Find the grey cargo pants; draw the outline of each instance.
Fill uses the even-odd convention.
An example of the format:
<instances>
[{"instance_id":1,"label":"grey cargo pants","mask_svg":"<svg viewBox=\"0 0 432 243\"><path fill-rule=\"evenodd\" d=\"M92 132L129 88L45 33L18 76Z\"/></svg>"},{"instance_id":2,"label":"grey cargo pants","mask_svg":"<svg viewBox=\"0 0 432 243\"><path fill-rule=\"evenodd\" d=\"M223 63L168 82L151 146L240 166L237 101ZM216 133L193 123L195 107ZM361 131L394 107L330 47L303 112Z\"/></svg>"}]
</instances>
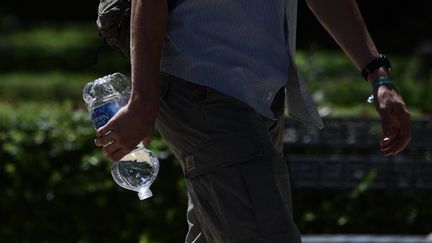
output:
<instances>
[{"instance_id":1,"label":"grey cargo pants","mask_svg":"<svg viewBox=\"0 0 432 243\"><path fill-rule=\"evenodd\" d=\"M171 149L181 163L184 172L188 194L188 210L187 215L189 226L186 242L231 243L297 243L301 242L299 233L292 217L291 195L287 165L282 156L283 109L284 103L284 93L282 89L276 97L272 108L279 120L271 120L260 115L247 105L231 97L222 94L208 87L196 84L162 73L161 78L161 98L160 109L157 120L157 127Z\"/></svg>"}]
</instances>

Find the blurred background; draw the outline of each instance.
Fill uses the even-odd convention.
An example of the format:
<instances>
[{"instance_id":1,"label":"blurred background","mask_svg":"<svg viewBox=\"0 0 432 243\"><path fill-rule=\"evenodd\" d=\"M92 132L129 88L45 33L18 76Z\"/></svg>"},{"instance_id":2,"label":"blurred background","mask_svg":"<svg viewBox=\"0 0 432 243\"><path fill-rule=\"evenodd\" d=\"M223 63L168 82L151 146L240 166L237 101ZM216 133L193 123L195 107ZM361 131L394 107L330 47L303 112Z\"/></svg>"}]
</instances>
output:
<instances>
[{"instance_id":1,"label":"blurred background","mask_svg":"<svg viewBox=\"0 0 432 243\"><path fill-rule=\"evenodd\" d=\"M41 1L1 0L0 8L0 242L182 242L186 231L186 196L180 167L157 132L150 147L157 153L161 163L160 174L152 188L155 197L140 202L135 193L121 189L111 180L110 165L93 144L94 132L80 94L84 84L104 75L115 72L129 73L129 62L116 50L103 43L95 24L98 1ZM414 137L411 146L400 155L385 159L378 151L378 142L381 132L374 109L366 100L371 90L356 69L338 48L305 6L304 1L300 1L298 35L298 64L305 77L327 125L326 129L319 131L287 119L284 140L293 183L294 217L307 243L316 235L328 234L347 235L394 235L415 236L423 240L432 230L432 142L430 137L432 130L432 30L431 1L416 1L409 5L406 1L381 1L366 0L358 1L369 29L379 49L391 58L396 82L413 116Z\"/></svg>"}]
</instances>

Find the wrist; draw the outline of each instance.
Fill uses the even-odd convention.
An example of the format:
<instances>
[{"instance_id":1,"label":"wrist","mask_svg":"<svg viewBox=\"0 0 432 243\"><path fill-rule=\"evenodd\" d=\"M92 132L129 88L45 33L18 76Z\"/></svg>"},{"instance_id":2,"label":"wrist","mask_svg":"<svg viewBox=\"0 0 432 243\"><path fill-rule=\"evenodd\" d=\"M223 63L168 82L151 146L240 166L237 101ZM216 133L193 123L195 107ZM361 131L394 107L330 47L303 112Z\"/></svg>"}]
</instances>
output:
<instances>
[{"instance_id":1,"label":"wrist","mask_svg":"<svg viewBox=\"0 0 432 243\"><path fill-rule=\"evenodd\" d=\"M159 101L159 81L158 83L159 78L158 76L152 77L141 75L132 75L132 88L130 100L130 106L146 107L157 106ZM146 77L144 78L141 77Z\"/></svg>"},{"instance_id":2,"label":"wrist","mask_svg":"<svg viewBox=\"0 0 432 243\"><path fill-rule=\"evenodd\" d=\"M372 95L368 97L367 102L369 103L373 103L373 102L377 96L378 94L378 90L384 87L385 89L394 90L397 92L396 86L393 80L388 76L380 76L380 77L371 81L372 91Z\"/></svg>"},{"instance_id":3,"label":"wrist","mask_svg":"<svg viewBox=\"0 0 432 243\"><path fill-rule=\"evenodd\" d=\"M145 95L132 92L129 102L128 106L132 109L134 109L145 112L156 113L158 109L159 103L159 96L151 93Z\"/></svg>"},{"instance_id":4,"label":"wrist","mask_svg":"<svg viewBox=\"0 0 432 243\"><path fill-rule=\"evenodd\" d=\"M380 77L377 79L373 80L371 84L372 86L372 91L375 92L379 87L384 86L388 87L395 88L395 84L393 80L389 77L387 76L385 77Z\"/></svg>"},{"instance_id":5,"label":"wrist","mask_svg":"<svg viewBox=\"0 0 432 243\"><path fill-rule=\"evenodd\" d=\"M383 77L390 77L390 70L384 67L381 67L375 70L367 76L367 78L368 82L372 84L374 80L376 80Z\"/></svg>"}]
</instances>

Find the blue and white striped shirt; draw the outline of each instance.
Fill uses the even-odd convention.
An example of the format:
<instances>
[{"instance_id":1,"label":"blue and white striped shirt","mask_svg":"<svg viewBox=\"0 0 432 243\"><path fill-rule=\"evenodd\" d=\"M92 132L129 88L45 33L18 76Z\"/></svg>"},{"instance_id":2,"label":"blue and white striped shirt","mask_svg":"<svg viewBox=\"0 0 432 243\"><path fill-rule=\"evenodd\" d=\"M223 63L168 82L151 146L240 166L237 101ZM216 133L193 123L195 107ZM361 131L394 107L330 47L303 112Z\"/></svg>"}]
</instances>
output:
<instances>
[{"instance_id":1,"label":"blue and white striped shirt","mask_svg":"<svg viewBox=\"0 0 432 243\"><path fill-rule=\"evenodd\" d=\"M274 97L279 89L286 85L290 75L294 50L297 0L176 0L175 6L173 6L168 19L167 36L162 52L161 71L192 82L208 86L244 102L266 117L275 118L270 108ZM303 120L301 114L298 118Z\"/></svg>"}]
</instances>

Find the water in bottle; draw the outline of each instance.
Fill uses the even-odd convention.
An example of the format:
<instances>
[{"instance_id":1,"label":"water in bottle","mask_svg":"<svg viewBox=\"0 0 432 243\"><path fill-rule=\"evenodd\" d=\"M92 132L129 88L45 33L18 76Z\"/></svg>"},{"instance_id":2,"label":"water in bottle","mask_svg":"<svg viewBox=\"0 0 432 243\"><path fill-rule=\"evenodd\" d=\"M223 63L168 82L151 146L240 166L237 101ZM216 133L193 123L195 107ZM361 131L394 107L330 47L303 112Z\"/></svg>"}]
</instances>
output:
<instances>
[{"instance_id":1,"label":"water in bottle","mask_svg":"<svg viewBox=\"0 0 432 243\"><path fill-rule=\"evenodd\" d=\"M95 128L98 129L104 125L114 116L117 111L128 103L131 91L129 79L124 75L119 73L115 73L95 80L85 85L83 92L83 97L88 109ZM141 142L134 150L125 156L118 162L113 163L111 173L116 183L124 188L138 192L138 196L142 200L152 196L152 193L149 188L157 176L159 168L159 163L156 155L147 149Z\"/></svg>"}]
</instances>

